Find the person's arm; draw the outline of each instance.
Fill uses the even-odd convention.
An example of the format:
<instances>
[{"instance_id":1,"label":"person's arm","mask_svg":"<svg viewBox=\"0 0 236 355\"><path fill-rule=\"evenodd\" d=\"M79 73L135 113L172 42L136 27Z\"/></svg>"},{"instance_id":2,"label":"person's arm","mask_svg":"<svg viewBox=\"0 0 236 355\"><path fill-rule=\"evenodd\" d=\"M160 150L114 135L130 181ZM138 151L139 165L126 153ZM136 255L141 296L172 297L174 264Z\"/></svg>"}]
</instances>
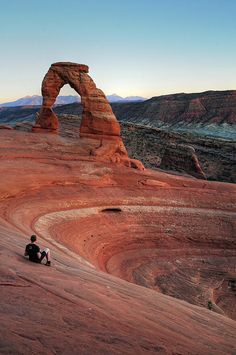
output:
<instances>
[{"instance_id":1,"label":"person's arm","mask_svg":"<svg viewBox=\"0 0 236 355\"><path fill-rule=\"evenodd\" d=\"M39 260L41 258L41 254L40 249L37 245L37 256Z\"/></svg>"},{"instance_id":2,"label":"person's arm","mask_svg":"<svg viewBox=\"0 0 236 355\"><path fill-rule=\"evenodd\" d=\"M28 253L27 246L26 246L24 254L24 256L28 256Z\"/></svg>"}]
</instances>

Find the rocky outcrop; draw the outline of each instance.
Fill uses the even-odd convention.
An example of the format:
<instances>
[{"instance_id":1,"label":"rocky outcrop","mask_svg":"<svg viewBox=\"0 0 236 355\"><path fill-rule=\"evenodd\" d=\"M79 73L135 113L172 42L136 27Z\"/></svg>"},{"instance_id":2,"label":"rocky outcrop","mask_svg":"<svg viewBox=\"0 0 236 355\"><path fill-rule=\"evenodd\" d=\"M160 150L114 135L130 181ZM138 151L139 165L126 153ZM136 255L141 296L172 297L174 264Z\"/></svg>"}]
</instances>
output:
<instances>
[{"instance_id":1,"label":"rocky outcrop","mask_svg":"<svg viewBox=\"0 0 236 355\"><path fill-rule=\"evenodd\" d=\"M120 134L120 127L104 94L101 90L97 88L94 82L88 74L89 69L87 65L67 62L59 62L51 65L50 69L45 76L42 85L42 89L43 103L39 118L36 123L39 127L47 129L58 129L58 120L52 108L61 89L65 84L69 84L81 97L81 101L83 108L82 117L83 117L80 130L82 136L86 135L119 136Z\"/></svg>"},{"instance_id":2,"label":"rocky outcrop","mask_svg":"<svg viewBox=\"0 0 236 355\"><path fill-rule=\"evenodd\" d=\"M176 144L170 144L169 146L165 147L164 154L161 161L160 168L166 170L170 170L182 172L186 173L201 179L207 179L201 167L199 162L194 148L190 146L186 145Z\"/></svg>"},{"instance_id":3,"label":"rocky outcrop","mask_svg":"<svg viewBox=\"0 0 236 355\"><path fill-rule=\"evenodd\" d=\"M41 129L45 129L54 131L58 129L58 119L52 108L61 89L65 84L69 84L81 97L81 103L83 108L82 115L82 120L80 128L80 137L85 138L94 139L98 142L91 151L89 155L116 163L121 164L143 170L144 168L141 162L129 159L126 149L120 136L120 126L105 95L101 90L97 88L94 82L88 74L88 66L83 64L79 64L67 62L59 62L51 65L49 70L43 79L42 88L43 104L33 130Z\"/></svg>"},{"instance_id":4,"label":"rocky outcrop","mask_svg":"<svg viewBox=\"0 0 236 355\"><path fill-rule=\"evenodd\" d=\"M177 161L180 157L179 148L181 145L193 147L197 158L202 169L207 179L212 180L223 181L232 183L236 183L236 143L230 140L201 136L188 133L175 133L160 129L122 122L121 129L122 138L127 149L129 156L141 160L147 168L155 169L160 168L161 161L164 157L165 151L167 151L169 146L174 145L176 148L171 159L171 165L173 169L178 167ZM196 169L190 169L190 165L183 163L180 171L196 176ZM186 161L182 151L181 155L184 161ZM165 169L165 167L162 163L161 169Z\"/></svg>"}]
</instances>

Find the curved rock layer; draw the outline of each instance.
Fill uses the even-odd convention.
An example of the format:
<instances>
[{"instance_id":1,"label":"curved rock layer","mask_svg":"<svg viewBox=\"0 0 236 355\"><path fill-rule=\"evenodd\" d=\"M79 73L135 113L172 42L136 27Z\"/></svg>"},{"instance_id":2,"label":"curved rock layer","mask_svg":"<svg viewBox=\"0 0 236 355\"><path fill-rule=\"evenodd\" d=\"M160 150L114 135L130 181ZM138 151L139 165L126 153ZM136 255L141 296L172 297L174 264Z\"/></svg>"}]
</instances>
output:
<instances>
[{"instance_id":1,"label":"curved rock layer","mask_svg":"<svg viewBox=\"0 0 236 355\"><path fill-rule=\"evenodd\" d=\"M172 206L173 205L161 206L151 203L147 205L121 205L103 206L50 213L39 218L34 226L36 232L42 235L50 237L74 251L91 263L97 268L126 280L184 300L200 306L207 307L209 301L216 306L215 310L220 313L236 319L235 302L236 293L234 288L235 272L236 244L235 238L231 233L236 217L236 213L229 210L221 210L220 212L213 208ZM135 203L132 198L128 198L126 202Z\"/></svg>"},{"instance_id":2,"label":"curved rock layer","mask_svg":"<svg viewBox=\"0 0 236 355\"><path fill-rule=\"evenodd\" d=\"M18 131L0 130L1 171L0 178L0 237L2 262L0 271L1 299L1 337L2 351L6 353L45 353L45 347L49 353L73 353L89 354L95 352L99 354L155 354L233 354L236 349L235 337L236 327L235 301L236 257L235 186L230 184L208 182L159 172L141 171L96 161L85 154L87 147L84 142L55 135L26 133ZM39 236L39 245L51 247L53 258L51 269L28 262L22 256L27 237L34 232Z\"/></svg>"}]
</instances>

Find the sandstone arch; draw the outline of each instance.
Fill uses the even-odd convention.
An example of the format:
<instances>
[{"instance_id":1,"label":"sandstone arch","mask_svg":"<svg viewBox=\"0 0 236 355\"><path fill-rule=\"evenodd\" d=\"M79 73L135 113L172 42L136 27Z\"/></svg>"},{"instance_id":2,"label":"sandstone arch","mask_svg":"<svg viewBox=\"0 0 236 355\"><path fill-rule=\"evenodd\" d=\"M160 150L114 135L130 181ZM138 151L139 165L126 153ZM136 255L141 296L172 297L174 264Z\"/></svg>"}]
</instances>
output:
<instances>
[{"instance_id":1,"label":"sandstone arch","mask_svg":"<svg viewBox=\"0 0 236 355\"><path fill-rule=\"evenodd\" d=\"M96 148L91 149L90 155L98 157L101 160L121 164L143 170L144 168L141 162L129 158L126 149L120 136L120 126L105 95L102 90L98 89L92 79L88 74L89 69L87 65L68 62L58 62L52 64L44 78L42 84L42 92L43 100L42 107L33 130L42 129L50 131L56 131L59 126L58 119L52 108L61 89L64 85L68 84L81 96L81 103L83 107L82 118L80 129L80 136L95 139L99 141Z\"/></svg>"},{"instance_id":2,"label":"sandstone arch","mask_svg":"<svg viewBox=\"0 0 236 355\"><path fill-rule=\"evenodd\" d=\"M59 62L52 64L42 83L42 90L43 102L39 117L35 124L41 128L55 130L58 128L58 121L57 117L53 111L52 107L61 89L65 84L69 84L81 97L81 101L83 108L82 121L80 129L81 135L99 134L101 135L116 136L120 136L120 127L105 96L102 90L98 89L92 79L88 74L89 69L87 65L67 62Z\"/></svg>"}]
</instances>

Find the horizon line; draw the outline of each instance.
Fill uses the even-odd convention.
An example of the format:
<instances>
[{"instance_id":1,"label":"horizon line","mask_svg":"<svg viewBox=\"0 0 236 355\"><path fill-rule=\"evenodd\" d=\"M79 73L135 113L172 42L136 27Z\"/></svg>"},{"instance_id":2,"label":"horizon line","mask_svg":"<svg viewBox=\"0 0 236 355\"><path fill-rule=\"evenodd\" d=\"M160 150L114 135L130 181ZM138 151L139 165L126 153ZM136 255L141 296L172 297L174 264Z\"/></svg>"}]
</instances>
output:
<instances>
[{"instance_id":1,"label":"horizon line","mask_svg":"<svg viewBox=\"0 0 236 355\"><path fill-rule=\"evenodd\" d=\"M153 98L151 97L156 97L172 95L185 94L197 94L216 91L220 92L229 91L236 91L236 89L226 89L222 90L216 89L207 89L209 90L197 91L181 91L169 93L164 93L149 95L144 96L140 94L132 94L125 96L115 93L109 94L104 93L106 97L115 95L119 96L123 98L132 97L141 97L147 100ZM28 95L6 99L1 99L0 97L0 104L13 102L24 98L37 96L43 96L40 94L31 94L33 95ZM66 96L80 96L76 91L74 95L73 94L61 95L59 93L58 97L61 96L68 97Z\"/></svg>"}]
</instances>

